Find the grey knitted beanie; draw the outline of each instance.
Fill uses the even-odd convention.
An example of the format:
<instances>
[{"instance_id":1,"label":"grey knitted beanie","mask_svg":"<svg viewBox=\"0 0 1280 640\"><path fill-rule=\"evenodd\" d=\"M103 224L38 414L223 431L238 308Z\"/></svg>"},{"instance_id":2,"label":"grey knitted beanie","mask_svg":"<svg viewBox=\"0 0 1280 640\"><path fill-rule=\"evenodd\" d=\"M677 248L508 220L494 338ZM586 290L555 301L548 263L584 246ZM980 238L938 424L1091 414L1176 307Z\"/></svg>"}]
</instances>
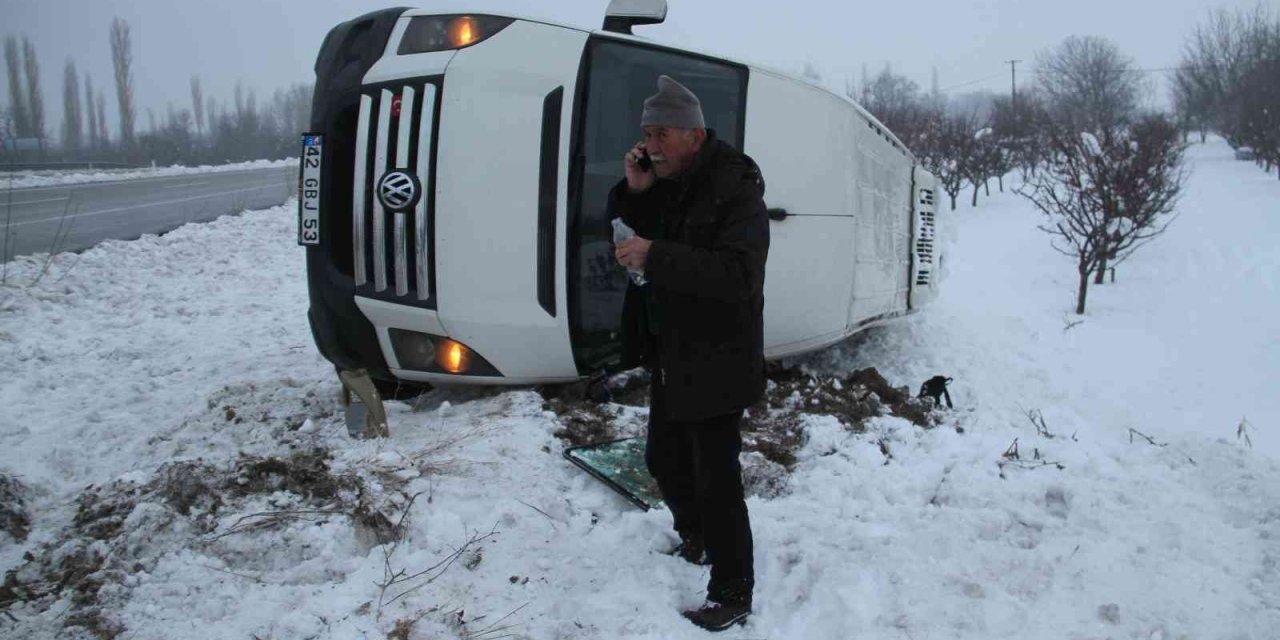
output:
<instances>
[{"instance_id":1,"label":"grey knitted beanie","mask_svg":"<svg viewBox=\"0 0 1280 640\"><path fill-rule=\"evenodd\" d=\"M700 101L691 91L667 75L660 75L657 82L658 93L645 99L642 117L642 126L654 125L688 129L706 128Z\"/></svg>"}]
</instances>

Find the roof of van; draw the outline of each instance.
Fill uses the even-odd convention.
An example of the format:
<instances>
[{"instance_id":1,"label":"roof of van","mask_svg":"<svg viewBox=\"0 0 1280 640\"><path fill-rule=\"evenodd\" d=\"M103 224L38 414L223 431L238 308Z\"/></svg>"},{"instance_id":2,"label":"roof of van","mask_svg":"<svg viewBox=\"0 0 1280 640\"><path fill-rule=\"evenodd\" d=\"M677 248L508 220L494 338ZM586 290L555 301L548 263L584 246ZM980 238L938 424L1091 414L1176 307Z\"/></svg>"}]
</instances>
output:
<instances>
[{"instance_id":1,"label":"roof of van","mask_svg":"<svg viewBox=\"0 0 1280 640\"><path fill-rule=\"evenodd\" d=\"M872 114L851 98L839 94L820 84L800 75L763 64L738 60L725 55L670 43L666 43L639 36L588 28L545 18L514 13L502 7L500 2L480 0L436 0L430 9L409 9L402 16L422 16L466 13L492 15L545 24L584 32L603 37L669 48L743 65L816 88L850 104L864 117L870 121L900 149L914 160L915 156L900 139Z\"/></svg>"}]
</instances>

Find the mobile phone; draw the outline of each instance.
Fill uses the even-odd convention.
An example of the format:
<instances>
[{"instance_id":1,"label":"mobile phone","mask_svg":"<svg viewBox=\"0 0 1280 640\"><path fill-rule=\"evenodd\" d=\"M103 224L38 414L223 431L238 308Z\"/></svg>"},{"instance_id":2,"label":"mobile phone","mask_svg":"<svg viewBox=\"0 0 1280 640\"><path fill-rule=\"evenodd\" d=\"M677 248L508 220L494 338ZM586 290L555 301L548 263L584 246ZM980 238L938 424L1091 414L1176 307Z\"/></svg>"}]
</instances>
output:
<instances>
[{"instance_id":1,"label":"mobile phone","mask_svg":"<svg viewBox=\"0 0 1280 640\"><path fill-rule=\"evenodd\" d=\"M645 172L651 171L652 167L652 161L646 149L642 149L642 156L637 162L638 167Z\"/></svg>"}]
</instances>

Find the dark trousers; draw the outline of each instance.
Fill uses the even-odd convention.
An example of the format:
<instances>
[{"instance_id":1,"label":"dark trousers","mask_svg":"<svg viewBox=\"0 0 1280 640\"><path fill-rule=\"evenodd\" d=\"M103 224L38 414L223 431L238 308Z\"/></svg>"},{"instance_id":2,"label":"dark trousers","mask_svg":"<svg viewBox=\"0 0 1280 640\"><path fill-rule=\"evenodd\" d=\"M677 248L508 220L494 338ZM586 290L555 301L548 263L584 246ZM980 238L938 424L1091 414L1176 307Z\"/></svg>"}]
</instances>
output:
<instances>
[{"instance_id":1,"label":"dark trousers","mask_svg":"<svg viewBox=\"0 0 1280 640\"><path fill-rule=\"evenodd\" d=\"M712 567L707 595L718 600L726 593L749 595L754 584L752 535L743 489L739 459L742 443L740 430L742 411L695 422L676 422L666 416L662 377L655 370L651 387L646 458L646 464L674 518L674 528L683 538L701 536Z\"/></svg>"}]
</instances>

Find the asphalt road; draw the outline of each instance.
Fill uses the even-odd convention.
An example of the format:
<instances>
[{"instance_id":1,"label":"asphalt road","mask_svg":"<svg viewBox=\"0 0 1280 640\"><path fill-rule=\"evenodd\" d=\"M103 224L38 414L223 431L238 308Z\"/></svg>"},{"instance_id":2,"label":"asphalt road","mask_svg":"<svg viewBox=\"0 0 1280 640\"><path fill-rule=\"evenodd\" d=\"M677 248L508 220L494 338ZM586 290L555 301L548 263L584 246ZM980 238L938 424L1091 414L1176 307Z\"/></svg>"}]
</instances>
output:
<instances>
[{"instance_id":1,"label":"asphalt road","mask_svg":"<svg viewBox=\"0 0 1280 640\"><path fill-rule=\"evenodd\" d=\"M276 168L18 189L0 189L0 247L6 248L0 260L41 252L81 251L107 239L134 239L145 234L159 234L191 222L208 221L225 214L280 205L297 191L297 167Z\"/></svg>"}]
</instances>

